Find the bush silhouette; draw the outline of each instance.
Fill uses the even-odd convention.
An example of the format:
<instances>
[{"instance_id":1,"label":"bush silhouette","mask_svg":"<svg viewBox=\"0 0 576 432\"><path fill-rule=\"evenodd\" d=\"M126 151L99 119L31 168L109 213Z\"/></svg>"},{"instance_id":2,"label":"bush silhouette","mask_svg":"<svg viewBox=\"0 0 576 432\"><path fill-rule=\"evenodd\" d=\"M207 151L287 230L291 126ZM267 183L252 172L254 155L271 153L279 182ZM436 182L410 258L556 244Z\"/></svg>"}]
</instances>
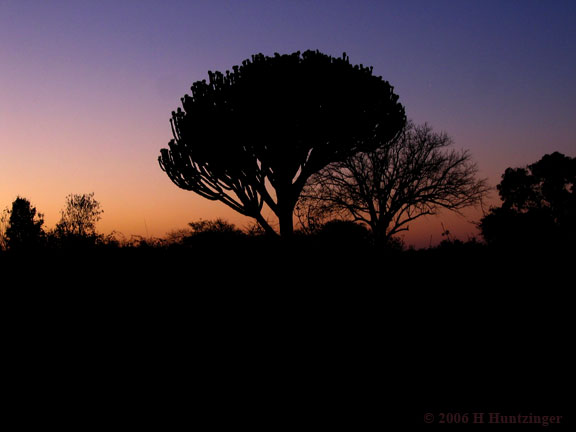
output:
<instances>
[{"instance_id":1,"label":"bush silhouette","mask_svg":"<svg viewBox=\"0 0 576 432\"><path fill-rule=\"evenodd\" d=\"M188 245L195 245L211 243L215 246L237 241L245 237L245 234L233 224L228 222L220 218L212 220L202 220L189 223L191 230L190 234L183 239L183 244Z\"/></svg>"},{"instance_id":2,"label":"bush silhouette","mask_svg":"<svg viewBox=\"0 0 576 432\"><path fill-rule=\"evenodd\" d=\"M270 235L276 232L260 213L265 203L277 217L281 236L291 236L293 232L293 212L303 187L310 176L331 162L343 159L361 150L370 150L396 137L405 123L404 109L389 83L372 74L372 68L351 65L347 56L336 58L314 51L269 57L259 54L226 72L209 72L209 81L194 82L190 94L182 98L183 108L173 112L171 122L174 138L167 149L162 149L159 159L160 166L178 187L195 192L208 199L221 201L241 214L254 218Z\"/></svg>"},{"instance_id":3,"label":"bush silhouette","mask_svg":"<svg viewBox=\"0 0 576 432\"><path fill-rule=\"evenodd\" d=\"M318 238L323 242L333 244L339 244L347 246L368 246L370 242L370 233L365 227L355 222L343 220L334 220L325 223L319 231Z\"/></svg>"}]
</instances>

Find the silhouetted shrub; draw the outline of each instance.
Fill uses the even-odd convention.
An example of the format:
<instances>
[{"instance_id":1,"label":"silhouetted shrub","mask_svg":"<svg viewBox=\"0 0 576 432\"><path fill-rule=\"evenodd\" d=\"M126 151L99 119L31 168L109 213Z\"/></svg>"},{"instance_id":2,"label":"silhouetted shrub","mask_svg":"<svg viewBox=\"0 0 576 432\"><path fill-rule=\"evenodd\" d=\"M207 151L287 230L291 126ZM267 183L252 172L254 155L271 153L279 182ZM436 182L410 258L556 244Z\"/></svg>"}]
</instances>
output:
<instances>
[{"instance_id":1,"label":"silhouetted shrub","mask_svg":"<svg viewBox=\"0 0 576 432\"><path fill-rule=\"evenodd\" d=\"M189 223L190 230L183 230L178 233L179 240L175 243L182 246L199 248L208 247L212 248L229 246L238 242L246 239L247 235L244 233L233 224L221 218L211 220L202 220Z\"/></svg>"},{"instance_id":2,"label":"silhouetted shrub","mask_svg":"<svg viewBox=\"0 0 576 432\"><path fill-rule=\"evenodd\" d=\"M333 220L324 224L317 234L319 241L330 243L331 245L340 244L344 246L363 246L367 247L370 243L370 233L367 228L355 222L343 220Z\"/></svg>"}]
</instances>

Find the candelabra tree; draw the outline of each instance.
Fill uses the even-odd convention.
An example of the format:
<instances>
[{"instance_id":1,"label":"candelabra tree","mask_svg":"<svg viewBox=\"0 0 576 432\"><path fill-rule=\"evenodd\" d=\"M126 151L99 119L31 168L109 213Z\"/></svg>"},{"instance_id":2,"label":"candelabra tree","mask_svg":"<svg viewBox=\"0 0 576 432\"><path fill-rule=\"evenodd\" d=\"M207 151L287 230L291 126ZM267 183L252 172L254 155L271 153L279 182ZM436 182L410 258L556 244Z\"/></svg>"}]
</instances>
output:
<instances>
[{"instance_id":1,"label":"candelabra tree","mask_svg":"<svg viewBox=\"0 0 576 432\"><path fill-rule=\"evenodd\" d=\"M390 84L381 77L373 75L373 68L351 64L346 54L337 59L314 50L284 55L266 56L259 54L226 72L209 72L209 80L194 82L190 94L181 98L182 106L172 113L171 122L173 137L167 148L161 150L159 161L161 168L178 187L195 192L204 198L221 201L241 214L255 218L267 232L276 233L262 212L264 204L277 216L281 237L293 234L293 213L301 192L309 177L330 163L344 159L360 151L368 151L394 139L402 129L406 121L404 110Z\"/></svg>"}]
</instances>

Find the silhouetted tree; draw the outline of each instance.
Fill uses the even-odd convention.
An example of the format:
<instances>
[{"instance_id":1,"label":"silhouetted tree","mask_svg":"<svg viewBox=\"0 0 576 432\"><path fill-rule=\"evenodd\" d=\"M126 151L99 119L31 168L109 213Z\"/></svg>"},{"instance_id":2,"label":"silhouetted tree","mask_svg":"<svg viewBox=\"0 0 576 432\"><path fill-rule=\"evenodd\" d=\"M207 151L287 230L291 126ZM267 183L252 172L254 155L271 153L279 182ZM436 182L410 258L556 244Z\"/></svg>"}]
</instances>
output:
<instances>
[{"instance_id":1,"label":"silhouetted tree","mask_svg":"<svg viewBox=\"0 0 576 432\"><path fill-rule=\"evenodd\" d=\"M361 150L369 150L394 138L405 124L404 110L390 84L372 73L372 68L351 65L346 54L337 59L314 50L270 57L259 54L226 72L209 72L209 81L195 82L191 88L192 94L182 97L183 108L173 112L171 122L174 139L170 141L168 149L161 149L160 166L178 187L195 192L208 199L221 201L243 215L255 218L270 233L276 232L260 213L265 203L277 217L282 237L293 234L293 209L308 178L329 163L345 158Z\"/></svg>"},{"instance_id":2,"label":"silhouetted tree","mask_svg":"<svg viewBox=\"0 0 576 432\"><path fill-rule=\"evenodd\" d=\"M319 225L324 220L336 217L344 218L368 225L378 244L387 244L396 233L407 230L409 223L422 216L436 214L441 208L456 211L480 202L488 190L485 180L476 179L477 169L468 152L447 149L453 142L446 133L435 133L429 125L417 126L409 122L399 137L390 143L386 142L376 150L358 153L342 161L331 164L311 177L303 193L297 211L305 224Z\"/></svg>"},{"instance_id":3,"label":"silhouetted tree","mask_svg":"<svg viewBox=\"0 0 576 432\"><path fill-rule=\"evenodd\" d=\"M543 156L539 161L524 168L507 168L497 188L502 202L502 206L492 208L488 214L483 217L479 225L483 236L488 243L505 243L510 245L525 246L530 243L537 246L545 243L575 240L576 224L576 196L575 192L576 174L576 159L557 152Z\"/></svg>"},{"instance_id":4,"label":"silhouetted tree","mask_svg":"<svg viewBox=\"0 0 576 432\"><path fill-rule=\"evenodd\" d=\"M18 197L13 201L11 210L8 211L8 222L5 233L5 239L7 248L14 251L30 250L40 246L45 237L42 226L44 222L43 215L37 212L36 208L31 205L30 201L24 198Z\"/></svg>"},{"instance_id":5,"label":"silhouetted tree","mask_svg":"<svg viewBox=\"0 0 576 432\"><path fill-rule=\"evenodd\" d=\"M94 192L87 194L71 194L66 197L66 205L65 209L61 211L61 218L56 227L56 233L61 237L88 238L92 238L96 237L96 228L95 224L101 219L101 215L103 211L99 202L94 199Z\"/></svg>"}]
</instances>

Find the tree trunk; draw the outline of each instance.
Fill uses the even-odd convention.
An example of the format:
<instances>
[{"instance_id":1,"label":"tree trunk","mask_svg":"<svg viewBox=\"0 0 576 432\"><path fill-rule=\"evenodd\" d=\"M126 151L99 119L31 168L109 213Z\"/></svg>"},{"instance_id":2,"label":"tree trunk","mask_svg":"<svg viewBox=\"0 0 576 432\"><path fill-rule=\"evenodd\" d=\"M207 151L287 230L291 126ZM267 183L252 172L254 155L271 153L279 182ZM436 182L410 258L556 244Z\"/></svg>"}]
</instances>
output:
<instances>
[{"instance_id":1,"label":"tree trunk","mask_svg":"<svg viewBox=\"0 0 576 432\"><path fill-rule=\"evenodd\" d=\"M280 228L280 236L283 238L292 238L294 230L293 223L293 216L294 206L281 205L279 207L278 216Z\"/></svg>"},{"instance_id":2,"label":"tree trunk","mask_svg":"<svg viewBox=\"0 0 576 432\"><path fill-rule=\"evenodd\" d=\"M388 223L384 222L379 222L381 223L376 223L371 226L374 238L375 246L378 248L383 248L387 246L389 241L389 237L387 233Z\"/></svg>"},{"instance_id":3,"label":"tree trunk","mask_svg":"<svg viewBox=\"0 0 576 432\"><path fill-rule=\"evenodd\" d=\"M270 226L261 214L258 214L255 218L259 224L265 231L267 235L272 236L274 237L278 235L274 229Z\"/></svg>"}]
</instances>

